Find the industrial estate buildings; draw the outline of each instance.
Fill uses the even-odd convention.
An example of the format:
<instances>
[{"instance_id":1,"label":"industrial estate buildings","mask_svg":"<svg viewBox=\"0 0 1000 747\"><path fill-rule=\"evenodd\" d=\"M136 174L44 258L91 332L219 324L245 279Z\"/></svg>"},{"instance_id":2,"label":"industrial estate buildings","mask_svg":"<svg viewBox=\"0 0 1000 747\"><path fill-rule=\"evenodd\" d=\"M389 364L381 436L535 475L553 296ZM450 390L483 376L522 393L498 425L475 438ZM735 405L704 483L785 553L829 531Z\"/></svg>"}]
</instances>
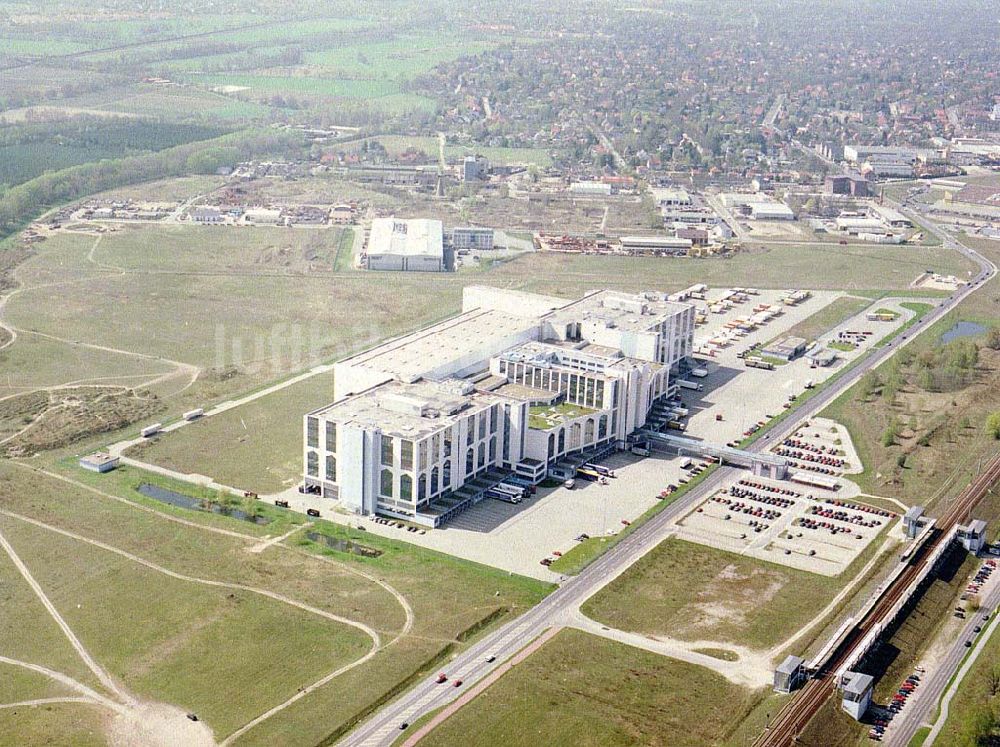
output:
<instances>
[{"instance_id":1,"label":"industrial estate buildings","mask_svg":"<svg viewBox=\"0 0 1000 747\"><path fill-rule=\"evenodd\" d=\"M513 473L535 484L554 472L565 459L626 445L633 434L644 426L655 403L676 390L670 374L692 353L695 309L658 293L628 294L596 290L575 301L479 286L465 288L461 315L382 345L336 365L334 402L304 417L304 489L334 500L343 508L361 514L382 513L433 526L478 499L490 479Z\"/></svg>"}]
</instances>

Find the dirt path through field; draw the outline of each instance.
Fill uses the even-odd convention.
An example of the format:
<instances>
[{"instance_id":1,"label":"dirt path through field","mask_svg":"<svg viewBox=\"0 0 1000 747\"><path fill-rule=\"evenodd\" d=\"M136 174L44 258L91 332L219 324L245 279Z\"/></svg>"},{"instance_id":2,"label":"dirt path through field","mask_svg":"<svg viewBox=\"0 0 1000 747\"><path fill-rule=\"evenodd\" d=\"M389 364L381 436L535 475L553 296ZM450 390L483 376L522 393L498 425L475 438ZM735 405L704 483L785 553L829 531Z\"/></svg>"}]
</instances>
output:
<instances>
[{"instance_id":1,"label":"dirt path through field","mask_svg":"<svg viewBox=\"0 0 1000 747\"><path fill-rule=\"evenodd\" d=\"M216 587L243 591L260 595L336 622L356 628L368 635L372 643L365 655L338 668L299 690L295 695L246 723L223 741L221 745L228 745L244 733L345 673L367 662L387 645L391 645L410 632L413 624L413 612L405 597L386 583L365 574L359 574L377 583L392 594L403 607L406 617L403 629L387 644L383 643L377 631L365 624L312 606L271 591L245 585L195 577L173 571L136 555L91 538L0 508L0 514L96 547L120 556L145 567L176 579ZM141 702L115 685L114 691L125 703L125 709L115 708L118 715L109 725L109 735L114 745L122 747L139 747L181 744L195 746L214 744L207 729L202 724L201 728L209 737L209 741L199 741L195 736L188 742L157 741L158 735L185 734L193 728L187 723L180 723L178 714L183 717L183 713L167 705ZM78 652L97 674L99 669L80 644ZM48 608L58 622L63 619L49 603ZM113 684L106 674L98 675L107 687ZM71 630L66 626L64 630L72 641L77 641ZM0 534L0 540L5 550L10 546ZM260 541L258 537L243 535L244 539ZM35 592L44 595L39 586Z\"/></svg>"},{"instance_id":2,"label":"dirt path through field","mask_svg":"<svg viewBox=\"0 0 1000 747\"><path fill-rule=\"evenodd\" d=\"M100 269L109 271L109 274L31 285L26 285L18 276L17 268L11 274L17 286L0 297L0 328L6 330L10 337L0 345L0 351L16 343L19 333L30 334L70 346L106 352L147 361L162 363L172 366L174 370L154 376L136 385L141 388L148 388L178 377L183 377L188 380L175 394L179 394L194 384L201 371L197 366L158 356L91 343L86 343L36 331L21 329L7 322L4 318L8 302L17 295L30 291L35 291L102 280L112 277L124 277L127 273L124 268L99 263L95 258L95 253L103 238L103 233L96 236L86 259ZM58 389L65 385L29 388L23 394L33 391Z\"/></svg>"}]
</instances>

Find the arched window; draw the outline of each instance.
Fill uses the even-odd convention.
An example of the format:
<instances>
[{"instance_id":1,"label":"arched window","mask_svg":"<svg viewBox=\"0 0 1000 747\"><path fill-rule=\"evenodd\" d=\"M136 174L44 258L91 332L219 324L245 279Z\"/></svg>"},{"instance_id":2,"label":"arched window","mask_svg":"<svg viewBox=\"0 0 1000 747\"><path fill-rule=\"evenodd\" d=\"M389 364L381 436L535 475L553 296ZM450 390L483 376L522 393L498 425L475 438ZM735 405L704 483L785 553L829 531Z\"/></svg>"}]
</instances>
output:
<instances>
[{"instance_id":1,"label":"arched window","mask_svg":"<svg viewBox=\"0 0 1000 747\"><path fill-rule=\"evenodd\" d=\"M432 495L437 494L439 487L439 470L437 466L434 466L431 472L430 479L430 491Z\"/></svg>"},{"instance_id":2,"label":"arched window","mask_svg":"<svg viewBox=\"0 0 1000 747\"><path fill-rule=\"evenodd\" d=\"M478 467L481 468L485 466L486 462L486 448L484 443L480 443L478 449Z\"/></svg>"},{"instance_id":3,"label":"arched window","mask_svg":"<svg viewBox=\"0 0 1000 747\"><path fill-rule=\"evenodd\" d=\"M307 472L309 476L318 477L319 473L319 458L317 453L313 451L309 451L307 454Z\"/></svg>"},{"instance_id":4,"label":"arched window","mask_svg":"<svg viewBox=\"0 0 1000 747\"><path fill-rule=\"evenodd\" d=\"M495 462L497 455L497 440L495 436L490 438L489 445L489 459L491 463Z\"/></svg>"},{"instance_id":5,"label":"arched window","mask_svg":"<svg viewBox=\"0 0 1000 747\"><path fill-rule=\"evenodd\" d=\"M599 420L598 431L598 439L604 439L608 435L607 430L608 424L608 420L607 415L601 415Z\"/></svg>"},{"instance_id":6,"label":"arched window","mask_svg":"<svg viewBox=\"0 0 1000 747\"><path fill-rule=\"evenodd\" d=\"M393 497L393 474L392 470L386 469L381 470L381 482L380 491L381 495L388 497Z\"/></svg>"},{"instance_id":7,"label":"arched window","mask_svg":"<svg viewBox=\"0 0 1000 747\"><path fill-rule=\"evenodd\" d=\"M404 501L412 501L412 477L408 474L403 474L400 478L400 499Z\"/></svg>"},{"instance_id":8,"label":"arched window","mask_svg":"<svg viewBox=\"0 0 1000 747\"><path fill-rule=\"evenodd\" d=\"M555 434L549 434L548 439L548 458L550 459L554 457L555 451Z\"/></svg>"},{"instance_id":9,"label":"arched window","mask_svg":"<svg viewBox=\"0 0 1000 747\"><path fill-rule=\"evenodd\" d=\"M326 460L326 479L329 481L336 482L337 478L337 470L336 457L332 455L327 455Z\"/></svg>"},{"instance_id":10,"label":"arched window","mask_svg":"<svg viewBox=\"0 0 1000 747\"><path fill-rule=\"evenodd\" d=\"M471 474L475 469L475 461L474 450L471 446L467 451L466 458L466 475Z\"/></svg>"},{"instance_id":11,"label":"arched window","mask_svg":"<svg viewBox=\"0 0 1000 747\"><path fill-rule=\"evenodd\" d=\"M562 453L565 451L566 437L565 429L560 429L558 433L558 440L557 453Z\"/></svg>"},{"instance_id":12,"label":"arched window","mask_svg":"<svg viewBox=\"0 0 1000 747\"><path fill-rule=\"evenodd\" d=\"M593 419L588 419L585 423L584 438L584 443L589 444L594 441L595 428L595 424Z\"/></svg>"},{"instance_id":13,"label":"arched window","mask_svg":"<svg viewBox=\"0 0 1000 747\"><path fill-rule=\"evenodd\" d=\"M418 478L418 502L421 502L425 500L427 496L427 483L428 477L424 475Z\"/></svg>"},{"instance_id":14,"label":"arched window","mask_svg":"<svg viewBox=\"0 0 1000 747\"><path fill-rule=\"evenodd\" d=\"M580 423L572 423L570 435L570 449L574 450L580 447L581 443L581 437L582 429Z\"/></svg>"}]
</instances>

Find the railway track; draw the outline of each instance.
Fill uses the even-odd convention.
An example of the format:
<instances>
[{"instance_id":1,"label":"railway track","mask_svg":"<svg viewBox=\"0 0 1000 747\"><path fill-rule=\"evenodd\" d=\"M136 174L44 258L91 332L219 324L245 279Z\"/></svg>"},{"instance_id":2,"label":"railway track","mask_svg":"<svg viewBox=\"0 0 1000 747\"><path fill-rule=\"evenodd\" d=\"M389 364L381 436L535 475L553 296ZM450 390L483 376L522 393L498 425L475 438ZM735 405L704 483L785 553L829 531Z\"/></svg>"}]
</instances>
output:
<instances>
[{"instance_id":1,"label":"railway track","mask_svg":"<svg viewBox=\"0 0 1000 747\"><path fill-rule=\"evenodd\" d=\"M887 614L908 590L920 572L923 562L948 536L952 528L968 519L972 510L995 483L1000 482L1000 454L996 454L980 474L961 492L952 505L937 522L920 547L907 560L907 568L901 573L867 614L850 632L817 672L785 706L754 743L754 747L790 747L835 690L835 674L851 657L860 641L871 631L886 621Z\"/></svg>"}]
</instances>

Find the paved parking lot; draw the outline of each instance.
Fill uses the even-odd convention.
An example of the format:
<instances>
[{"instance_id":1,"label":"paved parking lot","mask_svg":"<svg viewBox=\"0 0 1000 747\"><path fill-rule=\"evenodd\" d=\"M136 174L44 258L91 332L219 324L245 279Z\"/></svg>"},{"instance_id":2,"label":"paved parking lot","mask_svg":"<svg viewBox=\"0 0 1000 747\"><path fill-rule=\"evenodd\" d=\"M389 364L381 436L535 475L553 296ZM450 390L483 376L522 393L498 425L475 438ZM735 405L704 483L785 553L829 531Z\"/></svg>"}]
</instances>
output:
<instances>
[{"instance_id":1,"label":"paved parking lot","mask_svg":"<svg viewBox=\"0 0 1000 747\"><path fill-rule=\"evenodd\" d=\"M886 517L880 509L867 506L836 492L812 488L783 481L771 480L743 472L677 522L678 536L684 539L831 577L841 573L887 525L899 519L894 513ZM834 500L851 506L834 505Z\"/></svg>"},{"instance_id":2,"label":"paved parking lot","mask_svg":"<svg viewBox=\"0 0 1000 747\"><path fill-rule=\"evenodd\" d=\"M825 347L843 331L871 332L855 350L837 352L839 358L832 366L811 368L809 360L802 357L770 370L747 368L738 353L758 343L768 343L844 294L833 292L818 292L798 305L786 308L784 313L720 351L703 366L710 372L707 378L694 380L704 386L704 391L680 390L681 398L690 412L685 435L718 444L742 439L747 431L756 424L780 413L791 397L802 394L808 381L818 386L912 317L913 312L900 306L901 299L883 299L876 304L880 308L888 308L900 314L893 322L870 322L863 311L818 338L817 345ZM724 314L709 314L708 323L696 328L696 342L716 337L724 328L724 324L739 316L746 316L756 303L776 303L783 293L776 291L762 291L760 295ZM709 301L720 296L722 291L709 291Z\"/></svg>"},{"instance_id":3,"label":"paved parking lot","mask_svg":"<svg viewBox=\"0 0 1000 747\"><path fill-rule=\"evenodd\" d=\"M771 451L787 460L791 465L793 470L835 478L845 475L862 473L863 467L847 428L830 419L822 418L813 418L807 425L800 428L782 443L773 444ZM849 488L847 480L839 481Z\"/></svg>"},{"instance_id":4,"label":"paved parking lot","mask_svg":"<svg viewBox=\"0 0 1000 747\"><path fill-rule=\"evenodd\" d=\"M659 493L669 484L675 484L688 473L681 469L682 458L655 455L642 459L628 453L618 453L599 462L613 469L617 475L605 485L578 480L575 489L539 487L537 494L516 505L487 498L470 508L443 527L420 534L399 529L394 522L379 524L370 518L332 512L328 501L316 496L304 496L293 489L284 495L294 510L320 509L324 518L340 523L363 527L373 533L398 539L513 572L549 581L556 581L560 576L541 564L543 558L552 557L555 551L566 552L576 544L575 538L584 533L593 537L613 535L624 528L623 520L634 520L659 500Z\"/></svg>"},{"instance_id":5,"label":"paved parking lot","mask_svg":"<svg viewBox=\"0 0 1000 747\"><path fill-rule=\"evenodd\" d=\"M421 536L407 535L408 540L461 557L537 578L553 580L559 577L541 564L541 560L557 551L566 552L576 544L575 538L584 533L594 537L614 534L624 528L622 520L633 520L653 505L662 489L682 477L679 458L652 457L641 459L626 453L619 453L600 461L615 471L616 476L605 485L577 480L575 489L539 487L537 495L516 506L487 498L463 513L444 527Z\"/></svg>"}]
</instances>

